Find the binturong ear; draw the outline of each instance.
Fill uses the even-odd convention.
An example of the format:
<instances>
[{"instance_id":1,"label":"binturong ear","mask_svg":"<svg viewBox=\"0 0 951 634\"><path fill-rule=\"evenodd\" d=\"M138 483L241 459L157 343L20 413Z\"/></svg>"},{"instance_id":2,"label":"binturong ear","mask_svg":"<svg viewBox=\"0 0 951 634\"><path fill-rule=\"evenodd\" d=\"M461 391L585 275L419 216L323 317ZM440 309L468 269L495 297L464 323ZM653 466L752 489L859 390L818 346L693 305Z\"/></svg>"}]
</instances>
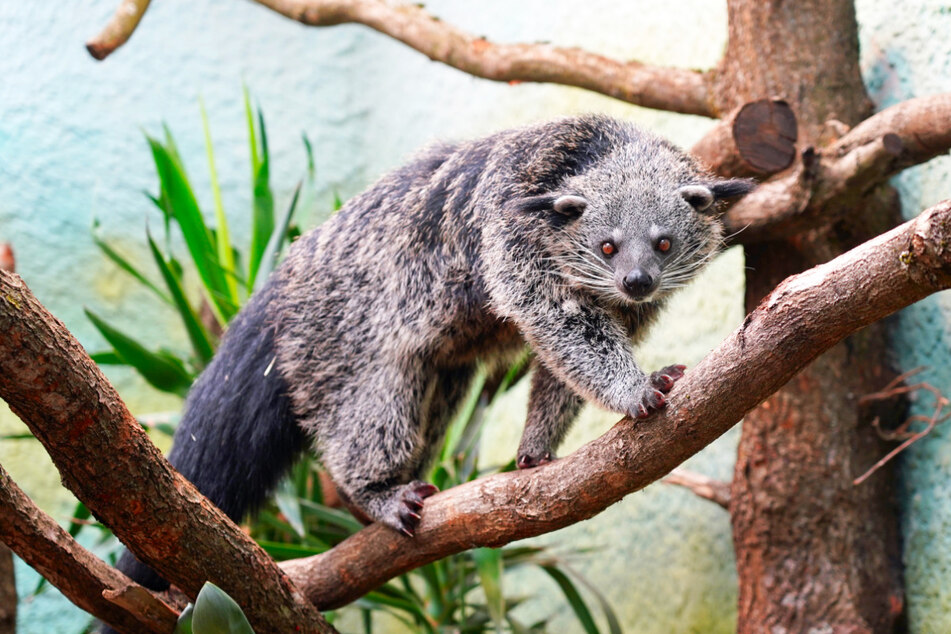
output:
<instances>
[{"instance_id":1,"label":"binturong ear","mask_svg":"<svg viewBox=\"0 0 951 634\"><path fill-rule=\"evenodd\" d=\"M575 195L564 195L556 197L548 194L518 199L512 203L515 209L523 213L535 214L546 219L553 228L561 228L582 215L588 204L583 197Z\"/></svg>"},{"instance_id":2,"label":"binturong ear","mask_svg":"<svg viewBox=\"0 0 951 634\"><path fill-rule=\"evenodd\" d=\"M709 184L699 185L689 185L682 187L678 190L681 196L697 211L701 213L713 211L716 207L715 203L723 200L737 198L745 195L754 189L756 185L754 181L747 179L731 179L733 180L715 181Z\"/></svg>"},{"instance_id":3,"label":"binturong ear","mask_svg":"<svg viewBox=\"0 0 951 634\"><path fill-rule=\"evenodd\" d=\"M588 204L587 200L581 196L573 195L564 195L559 197L554 201L553 208L558 213L573 219L579 217L584 211Z\"/></svg>"}]
</instances>

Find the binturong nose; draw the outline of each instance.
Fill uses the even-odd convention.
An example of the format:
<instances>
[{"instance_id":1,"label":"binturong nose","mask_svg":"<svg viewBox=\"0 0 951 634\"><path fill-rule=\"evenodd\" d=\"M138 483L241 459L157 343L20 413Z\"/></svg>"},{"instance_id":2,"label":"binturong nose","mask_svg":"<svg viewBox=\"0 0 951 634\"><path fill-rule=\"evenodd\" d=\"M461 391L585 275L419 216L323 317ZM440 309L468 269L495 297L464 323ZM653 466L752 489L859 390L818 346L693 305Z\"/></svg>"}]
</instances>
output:
<instances>
[{"instance_id":1,"label":"binturong nose","mask_svg":"<svg viewBox=\"0 0 951 634\"><path fill-rule=\"evenodd\" d=\"M646 297L654 289L655 279L640 267L636 267L626 274L623 280L623 284L625 291L635 299L640 299Z\"/></svg>"}]
</instances>

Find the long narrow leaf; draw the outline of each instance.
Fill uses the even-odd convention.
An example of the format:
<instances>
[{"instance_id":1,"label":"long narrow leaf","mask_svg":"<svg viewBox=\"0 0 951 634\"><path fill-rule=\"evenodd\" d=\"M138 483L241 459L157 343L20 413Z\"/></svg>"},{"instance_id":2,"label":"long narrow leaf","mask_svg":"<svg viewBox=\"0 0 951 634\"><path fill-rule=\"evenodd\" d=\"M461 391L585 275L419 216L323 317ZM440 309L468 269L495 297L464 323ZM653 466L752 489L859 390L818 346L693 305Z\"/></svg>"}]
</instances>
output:
<instances>
[{"instance_id":1,"label":"long narrow leaf","mask_svg":"<svg viewBox=\"0 0 951 634\"><path fill-rule=\"evenodd\" d=\"M115 350L117 355L126 363L134 368L149 383L160 390L184 396L187 392L194 378L185 368L181 361L166 352L151 352L134 340L108 324L88 309L84 309L87 316L96 328Z\"/></svg>"},{"instance_id":2,"label":"long narrow leaf","mask_svg":"<svg viewBox=\"0 0 951 634\"><path fill-rule=\"evenodd\" d=\"M150 249L156 264L171 295L178 313L182 320L194 351L202 367L210 361L214 353L211 337L186 297L180 283L179 277L175 274L152 238L151 233L147 231L147 238Z\"/></svg>"},{"instance_id":3,"label":"long narrow leaf","mask_svg":"<svg viewBox=\"0 0 951 634\"><path fill-rule=\"evenodd\" d=\"M94 219L92 233L93 241L106 256L121 269L132 276L146 287L152 291L167 304L172 305L172 299L129 262L125 258L120 255L98 235L98 229L100 225L98 219Z\"/></svg>"},{"instance_id":4,"label":"long narrow leaf","mask_svg":"<svg viewBox=\"0 0 951 634\"><path fill-rule=\"evenodd\" d=\"M276 264L287 237L288 231L293 215L296 210L299 200L303 182L298 182L293 194L291 202L273 231L260 261L253 290L259 289L267 279Z\"/></svg>"},{"instance_id":5,"label":"long narrow leaf","mask_svg":"<svg viewBox=\"0 0 951 634\"><path fill-rule=\"evenodd\" d=\"M227 300L230 296L224 276L217 262L217 256L209 230L204 221L196 199L184 172L166 147L153 138L147 137L149 142L162 185L163 194L167 196L168 203L173 214L182 231L187 246L198 272L222 323L226 323L236 311L236 306Z\"/></svg>"},{"instance_id":6,"label":"long narrow leaf","mask_svg":"<svg viewBox=\"0 0 951 634\"><path fill-rule=\"evenodd\" d=\"M503 568L501 550L493 548L477 548L472 550L470 554L476 564L476 569L486 598L488 610L495 625L496 633L501 633L503 629L506 610L505 599L502 589L502 576Z\"/></svg>"},{"instance_id":7,"label":"long narrow leaf","mask_svg":"<svg viewBox=\"0 0 951 634\"><path fill-rule=\"evenodd\" d=\"M251 242L248 260L249 269L248 274L248 281L249 287L253 287L268 242L274 230L274 198L269 182L269 156L265 124L262 113L258 110L258 125L261 137L261 147L260 162L254 175L253 185L253 217Z\"/></svg>"},{"instance_id":8,"label":"long narrow leaf","mask_svg":"<svg viewBox=\"0 0 951 634\"><path fill-rule=\"evenodd\" d=\"M584 600L570 579L560 570L554 566L542 566L542 568L559 586L583 628L589 634L600 634L591 613Z\"/></svg>"},{"instance_id":9,"label":"long narrow leaf","mask_svg":"<svg viewBox=\"0 0 951 634\"><path fill-rule=\"evenodd\" d=\"M227 219L225 215L215 162L209 122L203 101L199 101L204 133L207 157L209 165L210 181L214 202L217 229L215 233L218 262L219 266L225 270L226 287L230 294L230 302L236 306L239 302L237 284L235 278L236 272Z\"/></svg>"}]
</instances>

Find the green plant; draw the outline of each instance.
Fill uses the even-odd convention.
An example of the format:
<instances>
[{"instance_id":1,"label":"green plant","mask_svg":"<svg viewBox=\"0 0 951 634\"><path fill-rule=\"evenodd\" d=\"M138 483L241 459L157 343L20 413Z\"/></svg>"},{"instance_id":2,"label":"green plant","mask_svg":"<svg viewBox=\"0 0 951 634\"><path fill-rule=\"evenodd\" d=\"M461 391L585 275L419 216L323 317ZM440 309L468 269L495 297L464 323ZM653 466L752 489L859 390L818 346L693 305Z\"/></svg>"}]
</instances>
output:
<instances>
[{"instance_id":1,"label":"green plant","mask_svg":"<svg viewBox=\"0 0 951 634\"><path fill-rule=\"evenodd\" d=\"M91 355L99 363L131 366L151 385L160 390L184 396L194 379L210 360L217 346L219 334L251 294L269 274L283 247L298 232L290 224L298 205L304 182L298 183L290 204L279 218L275 218L274 197L269 180L270 164L265 123L259 108L256 117L246 90L244 100L248 128L253 198L250 244L243 251L232 244L228 220L224 210L207 115L202 104L201 111L214 208L215 227L207 224L173 137L166 126L163 140L147 136L159 180L158 195L147 195L163 215L164 238L161 247L147 229L148 248L162 282L155 282L112 248L99 234L99 223L94 221L93 232L95 243L108 258L152 292L179 317L192 348L186 357L162 348L152 350L138 340L110 324L87 308L85 313L113 349ZM200 296L197 302L189 299L184 283L185 269L172 252L173 236L177 232L184 242L191 267L198 275ZM314 167L311 145L304 138L308 156L307 183L313 183Z\"/></svg>"},{"instance_id":2,"label":"green plant","mask_svg":"<svg viewBox=\"0 0 951 634\"><path fill-rule=\"evenodd\" d=\"M373 632L373 612L385 612L407 625L411 630L426 632L544 632L547 619L528 625L521 623L513 611L529 597L507 595L504 590L506 574L527 567L535 567L545 572L559 588L584 631L593 634L599 632L591 609L576 584L584 584L596 601L612 634L620 632L619 623L606 599L569 566L565 556L555 554L548 547L523 545L499 548L477 548L424 566L386 584L356 602L363 613L364 632ZM252 529L252 535L276 559L298 558L323 552L363 527L349 513L326 506L318 466L313 459L307 459L295 468L292 476L281 488L270 507L262 511ZM514 366L495 385L489 386L484 372L477 378L464 405L450 424L444 444L427 479L443 490L496 471L514 469L514 461L495 469L479 469L478 447L486 410L520 377L527 362L526 358ZM578 556L582 552L575 550L567 556Z\"/></svg>"}]
</instances>

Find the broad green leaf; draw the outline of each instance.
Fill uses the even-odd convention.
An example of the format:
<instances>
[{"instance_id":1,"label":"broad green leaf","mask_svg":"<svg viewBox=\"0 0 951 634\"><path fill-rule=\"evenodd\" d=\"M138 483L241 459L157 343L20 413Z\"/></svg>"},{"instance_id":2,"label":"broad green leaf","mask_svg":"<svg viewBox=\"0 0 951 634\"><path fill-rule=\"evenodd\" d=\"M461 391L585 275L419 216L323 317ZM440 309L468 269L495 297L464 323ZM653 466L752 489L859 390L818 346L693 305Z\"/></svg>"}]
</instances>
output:
<instances>
[{"instance_id":1,"label":"broad green leaf","mask_svg":"<svg viewBox=\"0 0 951 634\"><path fill-rule=\"evenodd\" d=\"M506 611L505 600L502 590L502 577L503 569L501 553L499 549L491 548L477 548L472 550L470 554L475 563L480 582L486 597L488 610L495 625L496 632L501 633L504 625L504 619Z\"/></svg>"},{"instance_id":2,"label":"broad green leaf","mask_svg":"<svg viewBox=\"0 0 951 634\"><path fill-rule=\"evenodd\" d=\"M226 323L236 311L236 305L229 301L230 296L224 276L217 260L217 256L210 232L204 221L196 199L184 171L173 157L169 149L151 137L147 137L162 185L163 195L166 195L172 213L181 230L192 259L221 322Z\"/></svg>"},{"instance_id":3,"label":"broad green leaf","mask_svg":"<svg viewBox=\"0 0 951 634\"><path fill-rule=\"evenodd\" d=\"M194 608L193 604L189 603L181 612L177 621L173 634L194 634L192 627Z\"/></svg>"},{"instance_id":4,"label":"broad green leaf","mask_svg":"<svg viewBox=\"0 0 951 634\"><path fill-rule=\"evenodd\" d=\"M215 233L218 265L224 270L231 303L235 305L239 303L237 284L235 280L235 263L231 244L227 219L225 215L221 193L216 170L213 147L209 123L203 100L199 99L210 175L210 182L214 201L217 230Z\"/></svg>"},{"instance_id":5,"label":"broad green leaf","mask_svg":"<svg viewBox=\"0 0 951 634\"><path fill-rule=\"evenodd\" d=\"M179 316L182 320L196 356L202 368L211 360L214 353L211 337L202 323L186 297L179 278L166 260L164 254L159 250L150 233L147 229L147 240L154 260L170 292Z\"/></svg>"},{"instance_id":6,"label":"broad green leaf","mask_svg":"<svg viewBox=\"0 0 951 634\"><path fill-rule=\"evenodd\" d=\"M191 623L193 634L254 634L248 621L238 604L222 590L210 582L206 582L199 593L194 605Z\"/></svg>"},{"instance_id":7,"label":"broad green leaf","mask_svg":"<svg viewBox=\"0 0 951 634\"><path fill-rule=\"evenodd\" d=\"M584 600L570 579L559 569L555 566L542 566L542 568L559 586L583 628L587 634L600 634L591 613Z\"/></svg>"},{"instance_id":8,"label":"broad green leaf","mask_svg":"<svg viewBox=\"0 0 951 634\"><path fill-rule=\"evenodd\" d=\"M185 396L194 378L185 368L183 362L166 352L151 352L136 341L108 324L88 309L84 309L86 315L123 361L135 369L152 385L160 390Z\"/></svg>"},{"instance_id":9,"label":"broad green leaf","mask_svg":"<svg viewBox=\"0 0 951 634\"><path fill-rule=\"evenodd\" d=\"M93 224L92 234L94 242L107 257L121 269L131 275L146 287L153 291L156 295L166 303L171 305L172 301L170 297L160 289L150 280L98 236L98 229L100 225L98 219L94 219Z\"/></svg>"}]
</instances>

